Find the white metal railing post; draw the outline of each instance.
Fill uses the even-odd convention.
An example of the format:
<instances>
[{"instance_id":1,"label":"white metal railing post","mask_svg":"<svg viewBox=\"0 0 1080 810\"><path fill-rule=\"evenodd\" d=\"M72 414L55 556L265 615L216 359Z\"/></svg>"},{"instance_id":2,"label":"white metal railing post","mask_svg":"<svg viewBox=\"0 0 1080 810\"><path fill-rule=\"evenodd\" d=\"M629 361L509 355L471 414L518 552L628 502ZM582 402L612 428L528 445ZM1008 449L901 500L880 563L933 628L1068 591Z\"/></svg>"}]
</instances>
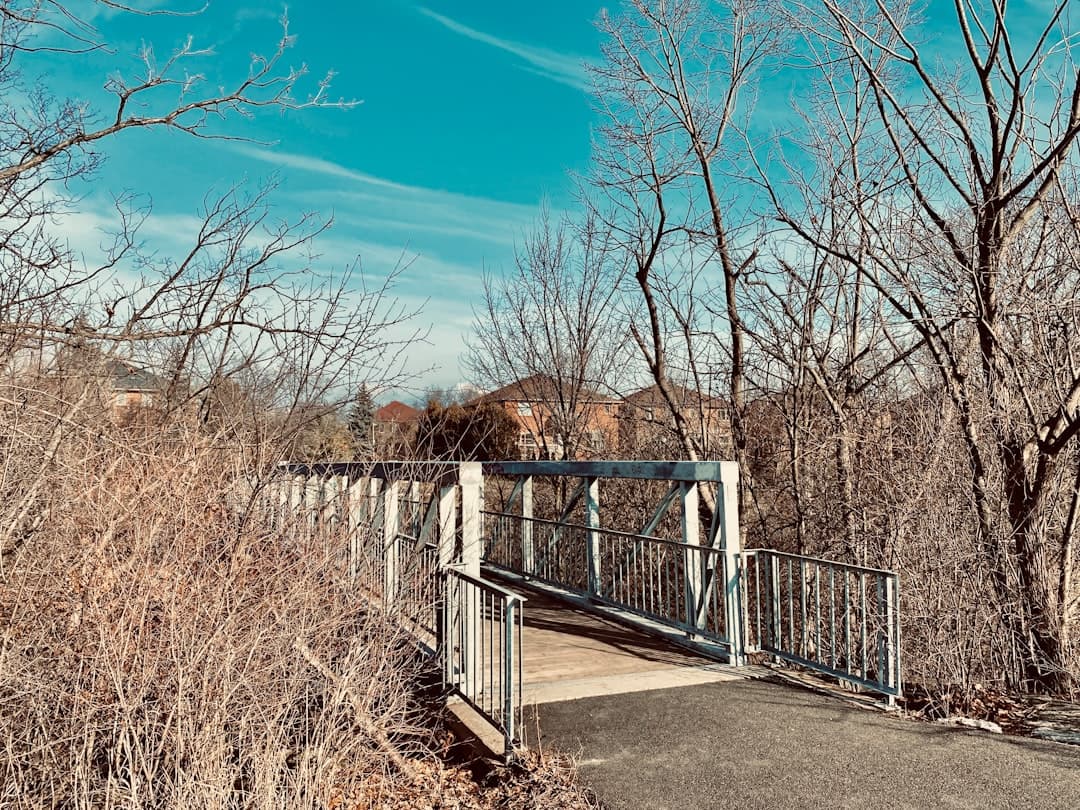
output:
<instances>
[{"instance_id":1,"label":"white metal railing post","mask_svg":"<svg viewBox=\"0 0 1080 810\"><path fill-rule=\"evenodd\" d=\"M501 680L503 690L502 705L504 736L504 756L510 756L516 735L515 720L515 707L516 661L515 638L514 634L518 604L515 598L507 598L505 604L505 613L503 625L504 633L504 652L503 661L504 669Z\"/></svg>"},{"instance_id":2,"label":"white metal railing post","mask_svg":"<svg viewBox=\"0 0 1080 810\"><path fill-rule=\"evenodd\" d=\"M899 629L894 608L896 597L896 586L894 576L878 577L879 616L883 624L879 636L879 667L878 678L886 686L900 693L899 649ZM887 696L888 706L895 706L895 697L891 694Z\"/></svg>"},{"instance_id":3,"label":"white metal railing post","mask_svg":"<svg viewBox=\"0 0 1080 810\"><path fill-rule=\"evenodd\" d=\"M704 627L704 617L702 609L704 604L700 542L699 496L696 482L687 481L680 484L680 513L684 560L685 620L688 628ZM687 634L691 636L695 635L688 629Z\"/></svg>"},{"instance_id":4,"label":"white metal railing post","mask_svg":"<svg viewBox=\"0 0 1080 810\"><path fill-rule=\"evenodd\" d=\"M782 623L780 573L780 561L777 555L768 552L767 557L769 564L769 582L770 618L769 622L770 636L769 644L775 650L779 650L782 646ZM773 655L773 662L779 664L782 660L779 655Z\"/></svg>"},{"instance_id":5,"label":"white metal railing post","mask_svg":"<svg viewBox=\"0 0 1080 810\"><path fill-rule=\"evenodd\" d=\"M329 561L340 553L334 543L337 535L339 506L341 489L338 476L330 475L323 478L323 485L320 493L321 501L319 512L319 537L323 552L324 560Z\"/></svg>"},{"instance_id":6,"label":"white metal railing post","mask_svg":"<svg viewBox=\"0 0 1080 810\"><path fill-rule=\"evenodd\" d=\"M304 521L306 538L309 542L314 535L318 520L319 498L321 490L321 479L313 474L306 477L304 485Z\"/></svg>"},{"instance_id":7,"label":"white metal railing post","mask_svg":"<svg viewBox=\"0 0 1080 810\"><path fill-rule=\"evenodd\" d=\"M288 503L290 535L295 542L298 538L300 533L300 524L302 513L302 499L303 495L302 488L304 480L303 476L297 474L290 477L288 488Z\"/></svg>"},{"instance_id":8,"label":"white metal railing post","mask_svg":"<svg viewBox=\"0 0 1080 810\"><path fill-rule=\"evenodd\" d=\"M276 527L278 531L284 533L291 522L291 518L289 510L289 499L290 477L285 475L279 477L275 484L277 505L276 506L277 514Z\"/></svg>"},{"instance_id":9,"label":"white metal railing post","mask_svg":"<svg viewBox=\"0 0 1080 810\"><path fill-rule=\"evenodd\" d=\"M483 507L482 494L482 468L480 462L461 462L458 468L458 478L460 493L460 507L461 541L460 556L456 562L463 573L479 579L482 549L481 512ZM458 640L462 654L462 665L457 676L468 694L475 694L479 666L483 664L480 658L478 646L481 635L483 619L479 604L473 604L472 595L476 589L459 586L456 590L456 598L453 610L455 615L462 623Z\"/></svg>"},{"instance_id":10,"label":"white metal railing post","mask_svg":"<svg viewBox=\"0 0 1080 810\"><path fill-rule=\"evenodd\" d=\"M365 529L365 509L368 501L367 480L362 478L352 482L351 486L347 486L347 531L349 539L349 563L348 567L350 580L355 581L359 573L359 564L361 549L361 536Z\"/></svg>"},{"instance_id":11,"label":"white metal railing post","mask_svg":"<svg viewBox=\"0 0 1080 810\"><path fill-rule=\"evenodd\" d=\"M377 530L381 531L383 517L382 512L381 500L379 496L383 483L381 479L369 476L367 488L367 512L365 516L369 522L373 531Z\"/></svg>"},{"instance_id":12,"label":"white metal railing post","mask_svg":"<svg viewBox=\"0 0 1080 810\"><path fill-rule=\"evenodd\" d=\"M443 683L445 687L458 687L457 654L461 648L455 631L461 622L460 610L463 606L460 594L461 588L461 581L448 575L445 569L439 572L444 603L441 617L439 647L442 659Z\"/></svg>"},{"instance_id":13,"label":"white metal railing post","mask_svg":"<svg viewBox=\"0 0 1080 810\"><path fill-rule=\"evenodd\" d=\"M442 660L444 685L457 686L455 656L459 646L455 631L461 625L464 606L462 602L460 582L447 576L446 571L455 562L457 554L456 542L457 538L459 484L456 478L441 482L438 493L438 512L437 570L440 586L440 593L437 606L441 619L436 621L440 636L437 644Z\"/></svg>"},{"instance_id":14,"label":"white metal railing post","mask_svg":"<svg viewBox=\"0 0 1080 810\"><path fill-rule=\"evenodd\" d=\"M438 567L440 571L454 562L457 524L457 510L458 488L456 484L450 484L440 487L438 498Z\"/></svg>"},{"instance_id":15,"label":"white metal railing post","mask_svg":"<svg viewBox=\"0 0 1080 810\"><path fill-rule=\"evenodd\" d=\"M482 468L480 462L462 462L459 466L458 475L461 497L461 529L462 543L460 561L463 571L473 577L479 577L482 548L481 525L482 497Z\"/></svg>"},{"instance_id":16,"label":"white metal railing post","mask_svg":"<svg viewBox=\"0 0 1080 810\"><path fill-rule=\"evenodd\" d=\"M413 480L409 482L409 491L408 495L409 505L408 511L409 519L409 529L407 533L411 536L419 538L420 534L422 517L420 506L420 495L421 489L419 481Z\"/></svg>"},{"instance_id":17,"label":"white metal railing post","mask_svg":"<svg viewBox=\"0 0 1080 810\"><path fill-rule=\"evenodd\" d=\"M739 523L739 503L738 498L739 468L737 462L722 462L720 466L720 481L718 507L722 509L719 526L723 552L723 564L725 580L725 621L730 647L730 663L741 667L746 661L743 621L740 608L742 599L741 588L742 584L740 564L741 548L741 539Z\"/></svg>"},{"instance_id":18,"label":"white metal railing post","mask_svg":"<svg viewBox=\"0 0 1080 810\"><path fill-rule=\"evenodd\" d=\"M892 578L892 589L890 604L890 620L893 627L894 637L893 659L894 671L894 684L898 697L903 695L902 686L902 631L900 619L899 588L899 573Z\"/></svg>"},{"instance_id":19,"label":"white metal railing post","mask_svg":"<svg viewBox=\"0 0 1080 810\"><path fill-rule=\"evenodd\" d=\"M600 595L600 566L601 558L599 546L599 533L594 530L600 527L599 498L599 482L597 477L586 477L584 481L585 514L586 518L585 524L587 528L586 541L587 592L590 597Z\"/></svg>"},{"instance_id":20,"label":"white metal railing post","mask_svg":"<svg viewBox=\"0 0 1080 810\"><path fill-rule=\"evenodd\" d=\"M383 590L383 598L384 608L388 611L393 609L398 596L399 578L398 566L399 560L397 536L399 528L399 499L400 481L384 481L382 491L382 542L384 567Z\"/></svg>"},{"instance_id":21,"label":"white metal railing post","mask_svg":"<svg viewBox=\"0 0 1080 810\"><path fill-rule=\"evenodd\" d=\"M531 575L535 573L535 555L533 539L534 491L532 476L526 476L522 479L521 498L521 514L522 570L524 574Z\"/></svg>"}]
</instances>

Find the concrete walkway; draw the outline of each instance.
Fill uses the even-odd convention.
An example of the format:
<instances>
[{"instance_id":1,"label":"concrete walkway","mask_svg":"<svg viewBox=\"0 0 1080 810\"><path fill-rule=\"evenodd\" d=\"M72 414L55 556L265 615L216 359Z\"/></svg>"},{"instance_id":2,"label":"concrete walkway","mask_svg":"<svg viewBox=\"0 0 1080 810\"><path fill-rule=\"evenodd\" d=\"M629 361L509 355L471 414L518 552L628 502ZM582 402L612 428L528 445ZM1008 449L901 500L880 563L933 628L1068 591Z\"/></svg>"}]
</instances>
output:
<instances>
[{"instance_id":1,"label":"concrete walkway","mask_svg":"<svg viewBox=\"0 0 1080 810\"><path fill-rule=\"evenodd\" d=\"M703 808L1080 808L1080 747L912 722L795 687L758 680L740 680L544 704L530 709L525 726L535 730L537 712L542 743L578 755L581 778L611 809Z\"/></svg>"}]
</instances>

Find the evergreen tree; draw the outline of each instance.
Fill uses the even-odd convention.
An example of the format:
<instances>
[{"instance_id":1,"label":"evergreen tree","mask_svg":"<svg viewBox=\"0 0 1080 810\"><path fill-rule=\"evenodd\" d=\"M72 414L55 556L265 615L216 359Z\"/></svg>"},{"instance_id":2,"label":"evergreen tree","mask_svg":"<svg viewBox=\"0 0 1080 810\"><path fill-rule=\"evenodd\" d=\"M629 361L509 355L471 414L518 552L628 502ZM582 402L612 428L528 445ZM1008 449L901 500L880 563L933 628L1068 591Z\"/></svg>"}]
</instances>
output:
<instances>
[{"instance_id":1,"label":"evergreen tree","mask_svg":"<svg viewBox=\"0 0 1080 810\"><path fill-rule=\"evenodd\" d=\"M370 393L366 385L362 383L359 388L353 402L348 419L348 426L355 450L355 454L358 459L369 458L374 448L374 433L375 407Z\"/></svg>"}]
</instances>

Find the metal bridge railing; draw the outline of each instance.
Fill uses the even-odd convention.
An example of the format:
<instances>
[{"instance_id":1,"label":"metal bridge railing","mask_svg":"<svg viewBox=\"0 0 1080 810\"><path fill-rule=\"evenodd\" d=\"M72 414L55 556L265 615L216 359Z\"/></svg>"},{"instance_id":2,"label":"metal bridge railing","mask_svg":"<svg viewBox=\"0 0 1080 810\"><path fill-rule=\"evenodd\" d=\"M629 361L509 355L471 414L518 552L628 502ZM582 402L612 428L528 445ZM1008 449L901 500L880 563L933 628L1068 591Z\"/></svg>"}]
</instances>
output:
<instances>
[{"instance_id":1,"label":"metal bridge railing","mask_svg":"<svg viewBox=\"0 0 1080 810\"><path fill-rule=\"evenodd\" d=\"M521 646L523 597L495 584L450 567L443 571L445 602L442 627L444 685L454 690L468 703L487 718L503 735L505 752L512 751L518 742L522 707L522 669Z\"/></svg>"},{"instance_id":2,"label":"metal bridge railing","mask_svg":"<svg viewBox=\"0 0 1080 810\"><path fill-rule=\"evenodd\" d=\"M287 540L327 539L325 553L337 555L353 580L381 607L435 640L446 682L501 730L509 747L515 743L521 708L521 597L479 577L481 556L490 564L550 584L721 645L734 665L745 664L745 653L756 651L848 681L893 698L901 694L898 576L893 572L762 549L742 552L737 517L737 467L731 462L603 462L403 463L288 465L262 496L272 522ZM600 526L600 481L622 478L662 481L669 487L636 534ZM534 476L576 479L557 520L537 517L533 512ZM496 510L483 510L484 472L514 485ZM699 522L699 485L715 485L717 509L710 527ZM681 540L658 537L670 511L677 509Z\"/></svg>"},{"instance_id":3,"label":"metal bridge railing","mask_svg":"<svg viewBox=\"0 0 1080 810\"><path fill-rule=\"evenodd\" d=\"M742 556L747 650L771 653L776 658L816 670L884 694L891 700L901 694L901 673L898 575L894 572L762 549L743 551Z\"/></svg>"},{"instance_id":4,"label":"metal bridge railing","mask_svg":"<svg viewBox=\"0 0 1080 810\"><path fill-rule=\"evenodd\" d=\"M581 594L589 594L586 527L537 518L528 518L508 513L484 511L485 531L488 542L485 547L485 562Z\"/></svg>"},{"instance_id":5,"label":"metal bridge railing","mask_svg":"<svg viewBox=\"0 0 1080 810\"><path fill-rule=\"evenodd\" d=\"M730 646L731 640L727 625L727 583L723 550L651 536L501 512L484 512L487 531L486 561L510 571L542 581L677 629Z\"/></svg>"},{"instance_id":6,"label":"metal bridge railing","mask_svg":"<svg viewBox=\"0 0 1080 810\"><path fill-rule=\"evenodd\" d=\"M479 463L423 463L387 462L372 465L358 464L284 465L260 497L272 524L288 540L319 548L334 558L362 596L432 648L444 676L445 684L480 712L504 736L506 756L512 755L520 724L522 597L480 578L480 517L481 473Z\"/></svg>"}]
</instances>

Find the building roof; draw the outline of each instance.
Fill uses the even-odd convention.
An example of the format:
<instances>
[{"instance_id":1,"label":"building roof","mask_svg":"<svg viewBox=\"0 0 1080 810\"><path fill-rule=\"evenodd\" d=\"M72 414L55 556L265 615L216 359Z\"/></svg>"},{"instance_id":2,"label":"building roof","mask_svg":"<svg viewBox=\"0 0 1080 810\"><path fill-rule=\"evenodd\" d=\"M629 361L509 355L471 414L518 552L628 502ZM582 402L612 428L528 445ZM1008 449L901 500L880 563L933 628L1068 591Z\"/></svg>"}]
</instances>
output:
<instances>
[{"instance_id":1,"label":"building roof","mask_svg":"<svg viewBox=\"0 0 1080 810\"><path fill-rule=\"evenodd\" d=\"M110 380L113 391L142 392L159 392L166 388L166 383L163 379L147 370L128 362L114 359L109 359L105 365L105 375Z\"/></svg>"},{"instance_id":2,"label":"building roof","mask_svg":"<svg viewBox=\"0 0 1080 810\"><path fill-rule=\"evenodd\" d=\"M563 385L563 397L559 396L559 383L549 375L537 373L470 400L470 404L477 404L485 402L525 402L548 403L563 399L567 400L574 399L580 403L610 403L618 400L582 387L575 394L569 386Z\"/></svg>"},{"instance_id":3,"label":"building roof","mask_svg":"<svg viewBox=\"0 0 1080 810\"><path fill-rule=\"evenodd\" d=\"M382 423L392 423L405 424L414 421L418 418L420 411L398 400L393 400L375 411L374 416L375 421Z\"/></svg>"}]
</instances>

